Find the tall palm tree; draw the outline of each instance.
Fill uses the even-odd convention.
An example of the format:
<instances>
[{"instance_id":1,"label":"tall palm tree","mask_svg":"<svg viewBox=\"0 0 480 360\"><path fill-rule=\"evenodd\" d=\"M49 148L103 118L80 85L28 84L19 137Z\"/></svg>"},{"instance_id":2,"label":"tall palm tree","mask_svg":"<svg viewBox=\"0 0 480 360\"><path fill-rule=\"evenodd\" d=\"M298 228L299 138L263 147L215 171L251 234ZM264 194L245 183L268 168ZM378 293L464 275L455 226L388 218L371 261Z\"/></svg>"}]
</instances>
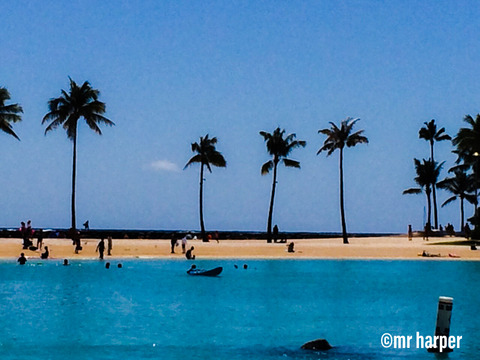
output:
<instances>
[{"instance_id":1,"label":"tall palm tree","mask_svg":"<svg viewBox=\"0 0 480 360\"><path fill-rule=\"evenodd\" d=\"M431 153L430 160L435 163L434 156L434 142L437 141L451 140L451 137L445 133L445 128L443 127L437 131L437 126L433 118L429 123L425 122L425 127L422 127L419 131L419 138L424 139L430 143L430 147ZM436 196L436 186L432 186L433 197L434 215L434 228L438 228L438 216Z\"/></svg>"},{"instance_id":2,"label":"tall palm tree","mask_svg":"<svg viewBox=\"0 0 480 360\"><path fill-rule=\"evenodd\" d=\"M434 163L433 161L423 159L423 162L417 159L414 159L415 168L417 176L414 179L416 183L421 187L417 188L411 188L403 191L403 194L417 194L422 193L422 189L424 191L427 197L427 210L428 208L427 222L431 225L431 198L432 188L437 182L440 171L443 165L443 161L441 164Z\"/></svg>"},{"instance_id":3,"label":"tall palm tree","mask_svg":"<svg viewBox=\"0 0 480 360\"><path fill-rule=\"evenodd\" d=\"M208 134L204 137L200 137L200 142L191 144L192 151L196 153L187 163L184 168L185 169L190 165L194 163L200 163L200 180L199 203L201 235L204 242L208 242L208 239L206 235L203 216L203 192L204 170L206 166L210 173L212 172L211 166L222 167L226 167L226 161L221 153L216 150L215 145L217 142L217 137L209 138Z\"/></svg>"},{"instance_id":4,"label":"tall palm tree","mask_svg":"<svg viewBox=\"0 0 480 360\"><path fill-rule=\"evenodd\" d=\"M475 214L477 213L478 199L478 191L480 179L479 173L480 169L480 114L476 114L475 120L471 115L465 115L464 120L471 128L460 128L460 129L455 137L452 141L453 145L457 148L455 152L464 163L470 166L473 170L475 182Z\"/></svg>"},{"instance_id":5,"label":"tall palm tree","mask_svg":"<svg viewBox=\"0 0 480 360\"><path fill-rule=\"evenodd\" d=\"M61 97L50 99L48 103L49 111L43 118L42 123L50 122L46 128L45 135L49 132L61 125L66 130L67 136L73 143L72 187L71 202L71 229L72 239L76 240L75 190L76 182L77 133L78 123L82 117L90 129L101 135L102 133L98 125L101 124L112 126L115 124L111 121L103 116L106 110L106 104L98 100L100 94L98 90L92 88L89 82L85 81L80 87L70 78L70 88L69 92L61 89Z\"/></svg>"},{"instance_id":6,"label":"tall palm tree","mask_svg":"<svg viewBox=\"0 0 480 360\"><path fill-rule=\"evenodd\" d=\"M455 176L446 178L438 183L437 187L445 189L453 195L445 201L442 205L442 207L454 201L458 198L460 199L461 223L461 231L464 232L464 199L473 204L475 203L475 196L470 192L474 191L474 182L473 175L457 169L454 172Z\"/></svg>"},{"instance_id":7,"label":"tall palm tree","mask_svg":"<svg viewBox=\"0 0 480 360\"><path fill-rule=\"evenodd\" d=\"M274 199L277 180L277 168L280 161L287 167L300 168L300 162L286 158L294 148L306 146L306 141L300 140L295 140L297 134L289 134L284 139L285 130L277 127L272 134L264 131L260 131L260 135L263 137L267 147L267 151L273 158L262 165L261 172L262 175L267 175L273 168L273 177L272 188L267 225L267 242L272 242L272 220L274 203Z\"/></svg>"},{"instance_id":8,"label":"tall palm tree","mask_svg":"<svg viewBox=\"0 0 480 360\"><path fill-rule=\"evenodd\" d=\"M323 151L327 151L327 156L330 156L334 151L338 149L340 153L339 158L340 186L340 202L341 216L343 240L343 244L348 244L348 237L346 225L344 203L344 190L343 167L343 153L345 146L352 147L362 143L368 143L368 139L364 136L363 137L364 130L360 130L352 133L353 127L359 119L349 117L341 121L340 128L332 122L330 122L331 127L326 129L319 130L318 133L321 133L327 136L322 147L318 150L317 155Z\"/></svg>"},{"instance_id":9,"label":"tall palm tree","mask_svg":"<svg viewBox=\"0 0 480 360\"><path fill-rule=\"evenodd\" d=\"M13 131L11 123L13 123L21 121L21 116L18 114L23 113L22 107L18 104L14 104L6 105L5 102L6 100L10 100L10 94L8 90L4 87L0 87L0 130L14 137L19 140L19 139L15 132Z\"/></svg>"}]
</instances>

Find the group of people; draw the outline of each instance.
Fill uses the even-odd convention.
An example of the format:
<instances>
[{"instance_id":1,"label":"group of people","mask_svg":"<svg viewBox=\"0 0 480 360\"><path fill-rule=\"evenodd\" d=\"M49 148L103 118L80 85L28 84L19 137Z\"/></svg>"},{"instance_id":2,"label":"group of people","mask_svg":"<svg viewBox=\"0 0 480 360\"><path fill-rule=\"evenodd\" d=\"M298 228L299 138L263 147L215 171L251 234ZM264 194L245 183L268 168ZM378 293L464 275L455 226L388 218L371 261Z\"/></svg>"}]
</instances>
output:
<instances>
[{"instance_id":1,"label":"group of people","mask_svg":"<svg viewBox=\"0 0 480 360\"><path fill-rule=\"evenodd\" d=\"M22 220L21 225L21 226L19 230L21 234L23 241L23 249L29 249L34 250L41 249L43 245L43 230L41 229L36 230L38 231L34 231L31 224L31 220L28 220L26 224ZM37 245L35 246L33 245L33 241L30 239L33 239L34 235L34 233L37 237Z\"/></svg>"},{"instance_id":2,"label":"group of people","mask_svg":"<svg viewBox=\"0 0 480 360\"><path fill-rule=\"evenodd\" d=\"M105 242L104 238L101 238L101 239L97 246L96 251L97 252L99 253L99 257L100 259L104 259L105 243ZM113 241L111 236L108 236L107 241L107 255L110 256L111 256L111 252L113 248Z\"/></svg>"},{"instance_id":3,"label":"group of people","mask_svg":"<svg viewBox=\"0 0 480 360\"><path fill-rule=\"evenodd\" d=\"M448 223L444 229L441 224L438 229L438 234L441 236L445 235L452 236L456 236L455 230L453 224ZM427 222L424 227L423 236L423 240L428 240L432 233L432 229L431 224ZM464 224L463 232L464 236L468 239L470 239L471 233L471 229L468 223ZM413 237L412 225L408 225L408 239L411 241Z\"/></svg>"},{"instance_id":4,"label":"group of people","mask_svg":"<svg viewBox=\"0 0 480 360\"><path fill-rule=\"evenodd\" d=\"M110 268L110 262L108 262L105 264L105 268L108 269ZM124 266L120 263L118 263L117 266L118 268L122 268Z\"/></svg>"},{"instance_id":5,"label":"group of people","mask_svg":"<svg viewBox=\"0 0 480 360\"><path fill-rule=\"evenodd\" d=\"M181 240L182 253L185 254L186 259L190 260L194 260L195 259L195 255L193 254L194 246L192 246L187 251L187 243L188 239L190 239L193 237L189 234L185 234ZM171 240L171 254L175 254L175 249L179 244L177 236L173 233Z\"/></svg>"},{"instance_id":6,"label":"group of people","mask_svg":"<svg viewBox=\"0 0 480 360\"><path fill-rule=\"evenodd\" d=\"M17 261L20 265L23 265L27 262L27 258L26 258L24 253L22 252L20 255L20 256ZM45 246L45 250L40 256L41 259L48 259L49 257L49 251L48 246Z\"/></svg>"}]
</instances>

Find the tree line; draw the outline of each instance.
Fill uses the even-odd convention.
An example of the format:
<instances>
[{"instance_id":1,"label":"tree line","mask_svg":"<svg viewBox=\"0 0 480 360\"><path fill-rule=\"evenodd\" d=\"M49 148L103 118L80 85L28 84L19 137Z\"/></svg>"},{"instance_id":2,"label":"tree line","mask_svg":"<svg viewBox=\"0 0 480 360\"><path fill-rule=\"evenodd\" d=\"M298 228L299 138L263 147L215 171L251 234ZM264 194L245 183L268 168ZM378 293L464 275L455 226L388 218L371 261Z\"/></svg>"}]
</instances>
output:
<instances>
[{"instance_id":1,"label":"tree line","mask_svg":"<svg viewBox=\"0 0 480 360\"><path fill-rule=\"evenodd\" d=\"M463 118L468 127L461 127L453 140L446 132L444 127L438 129L434 119L424 124L419 131L419 138L429 142L430 148L429 158L420 160L415 157L414 162L416 174L414 180L418 186L403 191L404 194L414 194L425 193L427 201L427 209L426 227L435 229L439 228L436 189L444 189L453 195L442 204L442 207L458 199L460 200L461 224L461 232L465 226L464 201L474 204L475 213L468 221L477 227L479 217L478 208L478 199L480 160L480 113L474 118L468 114ZM99 125L114 126L113 122L105 117L106 105L99 100L100 92L92 87L87 80L80 86L70 78L69 91L61 90L61 95L48 101L49 112L42 118L42 124L47 124L45 134L62 125L73 146L71 205L71 230L72 238L78 241L75 211L77 132L79 122L82 118L89 128L98 134L102 134ZM272 186L268 212L266 235L268 243L272 241L272 230L274 203L277 180L277 169L279 164L289 167L300 168L300 162L288 157L294 149L307 146L305 141L296 139L296 133L286 135L285 129L277 128L272 132L260 131L266 146L267 153L272 158L263 164L260 171L263 176L272 172ZM328 156L339 150L339 187L340 209L343 242L348 245L348 236L344 204L344 190L343 159L345 147L353 147L359 144L368 143L368 139L363 135L364 130L352 130L359 119L346 118L338 125L330 121L330 128L321 129L317 132L326 136L322 147L318 150L317 155L323 152ZM203 185L205 168L211 173L213 167L226 167L227 163L222 154L216 149L218 139L207 134L198 141L191 144L191 149L195 154L186 164L184 169L195 163L200 163L199 211L201 235L204 241L208 241L203 218ZM19 104L6 104L11 98L7 88L0 87L0 130L20 140L11 125L20 121L23 110ZM456 164L448 170L449 177L439 180L444 163L435 161L434 154L434 144L443 141L451 141L454 147L453 151L457 156ZM432 202L433 204L433 225L432 222Z\"/></svg>"},{"instance_id":2,"label":"tree line","mask_svg":"<svg viewBox=\"0 0 480 360\"><path fill-rule=\"evenodd\" d=\"M468 126L460 128L453 139L446 132L444 127L438 129L434 118L425 124L419 131L419 138L429 142L430 146L430 156L421 160L414 158L414 163L416 174L414 180L418 186L404 190L402 194L416 194L425 193L427 201L427 214L425 226L426 231L439 228L436 189L443 189L453 195L443 202L442 207L458 199L460 200L460 210L461 232L464 232L466 223L464 206L465 200L474 206L474 215L467 220L475 226L474 237L478 238L478 199L480 154L480 113L474 118L470 115L466 115L463 120ZM434 158L434 144L441 141L450 141L455 148L451 151L457 155L455 165L448 170L448 176L439 181L444 162L437 162ZM433 203L433 224L432 221L432 201Z\"/></svg>"},{"instance_id":3,"label":"tree line","mask_svg":"<svg viewBox=\"0 0 480 360\"><path fill-rule=\"evenodd\" d=\"M87 80L80 86L69 77L69 87L68 91L62 89L60 97L52 98L48 101L49 112L42 118L42 124L46 124L45 134L61 126L66 132L67 137L72 141L73 148L72 171L71 204L71 222L70 235L80 250L80 243L76 223L76 205L75 207L77 136L78 123L82 118L89 128L98 134L102 134L99 125L114 126L114 122L105 117L106 107L105 103L99 100L100 92L93 88ZM287 167L300 168L300 162L288 157L294 149L307 146L304 140L296 140L296 133L286 135L284 129L277 128L271 133L261 130L259 134L264 138L267 152L271 159L264 163L260 170L262 176L272 172L272 186L268 214L266 237L268 242L272 242L272 233L273 213L277 179L277 169L280 162ZM348 238L344 205L343 154L345 147L352 147L362 143L368 143L368 139L363 134L364 130L353 131L353 127L359 119L348 118L341 121L339 126L330 121L330 128L321 129L317 132L326 136L323 146L318 150L317 155L324 151L329 157L335 150L339 150L339 178L340 206L343 242L348 245ZM222 154L216 149L217 137L211 137L207 134L198 141L191 144L191 149L195 154L186 164L184 169L195 163L200 163L199 213L201 234L203 241L208 241L203 218L203 185L205 169L212 173L212 167L226 167L227 163ZM18 104L5 104L11 98L8 90L0 86L0 129L19 140L11 125L21 121L22 107Z\"/></svg>"}]
</instances>

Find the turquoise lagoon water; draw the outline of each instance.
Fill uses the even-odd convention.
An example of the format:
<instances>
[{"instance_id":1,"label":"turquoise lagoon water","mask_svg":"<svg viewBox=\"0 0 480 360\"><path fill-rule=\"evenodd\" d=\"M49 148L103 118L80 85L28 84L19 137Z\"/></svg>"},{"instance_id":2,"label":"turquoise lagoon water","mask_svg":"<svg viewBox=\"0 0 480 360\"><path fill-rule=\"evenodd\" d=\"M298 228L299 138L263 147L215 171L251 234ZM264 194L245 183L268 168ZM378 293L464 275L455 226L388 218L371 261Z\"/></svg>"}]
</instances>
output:
<instances>
[{"instance_id":1,"label":"turquoise lagoon water","mask_svg":"<svg viewBox=\"0 0 480 360\"><path fill-rule=\"evenodd\" d=\"M480 263L461 261L392 261L318 260L213 260L195 261L199 267L208 268L223 266L224 270L219 278L190 277L185 272L191 263L173 260L123 260L124 267L106 269L101 261L73 261L71 266L65 267L57 260L41 261L30 260L27 266L19 266L13 261L0 261L0 359L296 359L435 359L436 355L427 353L425 349L396 349L384 349L379 340L385 331L395 335L433 335L438 296L454 296L451 334L464 336L459 348L447 356L452 359L478 358L480 319L477 312L480 295ZM299 349L302 344L317 338L326 338L335 348L327 352L311 352ZM246 271L240 268L245 262L250 266Z\"/></svg>"}]
</instances>

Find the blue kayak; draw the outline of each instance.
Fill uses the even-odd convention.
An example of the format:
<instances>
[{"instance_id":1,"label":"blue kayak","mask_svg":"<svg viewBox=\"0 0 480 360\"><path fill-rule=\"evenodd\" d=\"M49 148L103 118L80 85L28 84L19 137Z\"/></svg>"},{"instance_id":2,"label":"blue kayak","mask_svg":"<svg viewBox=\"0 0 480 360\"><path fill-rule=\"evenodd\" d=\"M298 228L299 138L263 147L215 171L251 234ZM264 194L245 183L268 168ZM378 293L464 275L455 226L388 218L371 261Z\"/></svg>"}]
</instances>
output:
<instances>
[{"instance_id":1,"label":"blue kayak","mask_svg":"<svg viewBox=\"0 0 480 360\"><path fill-rule=\"evenodd\" d=\"M190 269L186 272L190 275L197 276L217 276L222 272L223 268L224 267L219 267L212 269L208 270L200 269Z\"/></svg>"}]
</instances>

